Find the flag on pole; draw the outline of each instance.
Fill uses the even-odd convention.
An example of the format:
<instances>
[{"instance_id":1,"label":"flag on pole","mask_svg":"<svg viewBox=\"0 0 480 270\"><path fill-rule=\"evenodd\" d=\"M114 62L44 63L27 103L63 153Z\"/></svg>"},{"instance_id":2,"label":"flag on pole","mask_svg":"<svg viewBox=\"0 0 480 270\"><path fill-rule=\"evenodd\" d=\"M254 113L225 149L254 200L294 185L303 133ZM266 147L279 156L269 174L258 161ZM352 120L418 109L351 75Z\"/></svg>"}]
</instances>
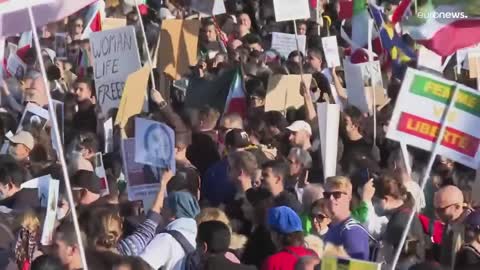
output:
<instances>
[{"instance_id":1,"label":"flag on pole","mask_svg":"<svg viewBox=\"0 0 480 270\"><path fill-rule=\"evenodd\" d=\"M233 113L237 113L243 117L241 118L246 118L247 101L245 93L244 88L243 80L241 71L238 69L234 76L234 78L230 87L228 96L226 100L224 114Z\"/></svg>"},{"instance_id":2,"label":"flag on pole","mask_svg":"<svg viewBox=\"0 0 480 270\"><path fill-rule=\"evenodd\" d=\"M85 26L84 33L83 31L82 39L87 39L92 32L98 32L102 30L101 25L102 17L101 12L105 9L105 5L104 1L97 1L95 2L89 6L85 16L85 20L87 23Z\"/></svg>"},{"instance_id":3,"label":"flag on pole","mask_svg":"<svg viewBox=\"0 0 480 270\"><path fill-rule=\"evenodd\" d=\"M32 48L33 40L32 31L22 32L18 45L18 48L16 52L17 55L23 60L24 60L27 53L30 48Z\"/></svg>"},{"instance_id":4,"label":"flag on pole","mask_svg":"<svg viewBox=\"0 0 480 270\"><path fill-rule=\"evenodd\" d=\"M403 30L409 33L412 38L429 49L442 56L448 56L460 49L471 46L480 42L480 1L476 0L455 1L439 0L429 0L426 4L419 6L416 16L412 16L403 22Z\"/></svg>"}]
</instances>

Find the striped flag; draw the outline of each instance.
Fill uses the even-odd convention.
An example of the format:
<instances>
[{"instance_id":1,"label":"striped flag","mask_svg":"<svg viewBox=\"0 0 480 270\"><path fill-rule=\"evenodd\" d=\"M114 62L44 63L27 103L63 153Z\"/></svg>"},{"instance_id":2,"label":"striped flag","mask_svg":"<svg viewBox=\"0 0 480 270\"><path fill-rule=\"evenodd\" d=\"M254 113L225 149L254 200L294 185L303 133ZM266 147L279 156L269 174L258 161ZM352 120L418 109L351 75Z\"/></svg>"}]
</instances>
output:
<instances>
[{"instance_id":1,"label":"striped flag","mask_svg":"<svg viewBox=\"0 0 480 270\"><path fill-rule=\"evenodd\" d=\"M33 40L32 31L28 31L22 33L19 41L16 53L22 60L24 60L27 53L30 48L32 48Z\"/></svg>"},{"instance_id":2,"label":"striped flag","mask_svg":"<svg viewBox=\"0 0 480 270\"><path fill-rule=\"evenodd\" d=\"M230 87L228 95L226 100L224 114L233 113L237 113L243 117L241 118L246 118L247 102L246 96L245 94L243 80L242 75L240 69L238 69L234 76L234 78Z\"/></svg>"},{"instance_id":3,"label":"striped flag","mask_svg":"<svg viewBox=\"0 0 480 270\"><path fill-rule=\"evenodd\" d=\"M83 31L82 39L87 39L92 32L98 32L102 30L101 25L102 15L101 15L105 8L105 2L100 0L95 2L89 6L85 16L85 20L87 23L85 26L84 33Z\"/></svg>"},{"instance_id":4,"label":"striped flag","mask_svg":"<svg viewBox=\"0 0 480 270\"><path fill-rule=\"evenodd\" d=\"M442 56L448 56L460 49L471 46L480 42L480 1L476 0L453 1L445 0L429 0L427 3L419 7L416 16L413 16L403 22L403 30L409 33L414 40L431 50Z\"/></svg>"}]
</instances>

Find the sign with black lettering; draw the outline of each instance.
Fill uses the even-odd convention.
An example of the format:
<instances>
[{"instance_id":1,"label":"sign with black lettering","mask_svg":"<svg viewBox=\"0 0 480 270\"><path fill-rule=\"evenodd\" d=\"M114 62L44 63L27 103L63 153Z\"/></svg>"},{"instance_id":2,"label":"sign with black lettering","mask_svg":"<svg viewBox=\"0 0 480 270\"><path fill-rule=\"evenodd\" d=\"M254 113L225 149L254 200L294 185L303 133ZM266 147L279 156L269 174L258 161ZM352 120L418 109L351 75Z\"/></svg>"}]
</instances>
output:
<instances>
[{"instance_id":1,"label":"sign with black lettering","mask_svg":"<svg viewBox=\"0 0 480 270\"><path fill-rule=\"evenodd\" d=\"M137 42L135 34L135 30L133 26L127 26L120 28L98 32L94 32L90 34L90 39L91 51L94 59L93 66L97 101L102 110L102 115L108 115L110 110L118 107L120 102L126 80L129 74L138 70L141 66Z\"/></svg>"}]
</instances>

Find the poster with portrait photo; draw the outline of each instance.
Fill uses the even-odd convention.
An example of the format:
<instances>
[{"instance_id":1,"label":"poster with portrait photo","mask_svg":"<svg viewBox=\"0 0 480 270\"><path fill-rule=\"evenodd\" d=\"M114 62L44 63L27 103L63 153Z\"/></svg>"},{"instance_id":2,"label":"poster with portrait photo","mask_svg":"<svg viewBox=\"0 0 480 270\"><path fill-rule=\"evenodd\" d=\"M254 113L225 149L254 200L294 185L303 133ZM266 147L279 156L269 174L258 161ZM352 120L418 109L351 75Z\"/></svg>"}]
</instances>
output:
<instances>
[{"instance_id":1,"label":"poster with portrait photo","mask_svg":"<svg viewBox=\"0 0 480 270\"><path fill-rule=\"evenodd\" d=\"M10 54L7 59L7 72L12 76L18 80L22 80L26 74L27 66L25 62L15 53L14 54Z\"/></svg>"},{"instance_id":2,"label":"poster with portrait photo","mask_svg":"<svg viewBox=\"0 0 480 270\"><path fill-rule=\"evenodd\" d=\"M55 42L54 47L56 54L56 58L60 60L66 60L67 58L67 33L56 33L55 36Z\"/></svg>"},{"instance_id":3,"label":"poster with portrait photo","mask_svg":"<svg viewBox=\"0 0 480 270\"><path fill-rule=\"evenodd\" d=\"M17 133L22 130L27 129L31 127L40 127L42 130L46 126L49 120L49 115L48 111L37 105L33 103L28 103L21 118L20 123L17 129Z\"/></svg>"}]
</instances>

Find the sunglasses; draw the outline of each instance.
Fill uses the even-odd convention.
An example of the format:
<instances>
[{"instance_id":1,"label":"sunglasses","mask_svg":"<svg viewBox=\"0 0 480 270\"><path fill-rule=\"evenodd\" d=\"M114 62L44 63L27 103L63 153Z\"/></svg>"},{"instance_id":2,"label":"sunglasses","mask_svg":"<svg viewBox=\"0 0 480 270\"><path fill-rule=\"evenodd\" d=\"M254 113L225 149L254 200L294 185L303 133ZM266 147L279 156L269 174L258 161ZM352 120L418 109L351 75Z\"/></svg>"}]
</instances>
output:
<instances>
[{"instance_id":1,"label":"sunglasses","mask_svg":"<svg viewBox=\"0 0 480 270\"><path fill-rule=\"evenodd\" d=\"M317 214L313 214L311 215L312 219L323 220L328 217L323 214L319 213Z\"/></svg>"},{"instance_id":2,"label":"sunglasses","mask_svg":"<svg viewBox=\"0 0 480 270\"><path fill-rule=\"evenodd\" d=\"M333 199L337 199L341 198L342 195L347 195L347 193L339 191L336 191L332 192L323 192L323 195L325 199L330 199L332 195L335 198Z\"/></svg>"},{"instance_id":3,"label":"sunglasses","mask_svg":"<svg viewBox=\"0 0 480 270\"><path fill-rule=\"evenodd\" d=\"M457 205L460 203L454 203L443 207L439 207L435 208L435 212L439 213L443 213L449 208L455 205Z\"/></svg>"}]
</instances>

